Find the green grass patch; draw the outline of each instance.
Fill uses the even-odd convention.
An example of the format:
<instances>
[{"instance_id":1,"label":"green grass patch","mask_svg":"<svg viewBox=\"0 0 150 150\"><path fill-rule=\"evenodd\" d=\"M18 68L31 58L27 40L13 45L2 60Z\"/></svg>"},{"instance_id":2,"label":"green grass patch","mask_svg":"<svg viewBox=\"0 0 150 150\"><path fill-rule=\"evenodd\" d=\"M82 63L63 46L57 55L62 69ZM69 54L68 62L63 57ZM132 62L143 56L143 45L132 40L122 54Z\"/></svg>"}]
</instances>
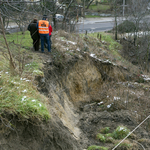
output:
<instances>
[{"instance_id":1,"label":"green grass patch","mask_svg":"<svg viewBox=\"0 0 150 150\"><path fill-rule=\"evenodd\" d=\"M15 76L15 77L10 76L9 72L5 72L1 70L0 73L0 111L1 113L6 112L17 115L22 118L22 117L28 119L37 118L43 120L43 119L46 120L50 118L49 112L48 111L44 103L46 103L46 97L42 96L36 89L32 84L31 81L25 78L20 78L19 76Z\"/></svg>"},{"instance_id":2,"label":"green grass patch","mask_svg":"<svg viewBox=\"0 0 150 150\"><path fill-rule=\"evenodd\" d=\"M122 148L123 149L127 149L133 146L130 144L125 143L121 143L118 147Z\"/></svg>"},{"instance_id":3,"label":"green grass patch","mask_svg":"<svg viewBox=\"0 0 150 150\"><path fill-rule=\"evenodd\" d=\"M98 133L96 137L98 140L104 143L105 143L106 139L106 137L102 134Z\"/></svg>"},{"instance_id":4,"label":"green grass patch","mask_svg":"<svg viewBox=\"0 0 150 150\"><path fill-rule=\"evenodd\" d=\"M7 113L19 116L19 118L28 119L38 118L40 120L46 120L50 118L49 112L46 106L48 102L47 98L39 93L32 83L35 76L38 75L43 76L43 72L40 70L42 66L42 62L40 58L37 54L34 54L21 47L20 44L14 44L18 40L14 40L15 42L9 42L9 46L14 57L15 64L16 68L16 72L19 72L19 64L23 62L23 73L21 74L15 74L15 76L12 76L11 71L9 64L8 53L5 44L1 38L0 40L1 47L2 53L0 50L0 114ZM12 35L7 35L9 40L10 41L16 36Z\"/></svg>"},{"instance_id":5,"label":"green grass patch","mask_svg":"<svg viewBox=\"0 0 150 150\"><path fill-rule=\"evenodd\" d=\"M114 40L112 35L104 33L105 32L101 32L98 34L101 34L101 40L106 42L109 46L108 46L110 50L115 50L122 49L122 45L117 42ZM87 35L95 38L97 38L97 34L99 33L90 33Z\"/></svg>"},{"instance_id":6,"label":"green grass patch","mask_svg":"<svg viewBox=\"0 0 150 150\"><path fill-rule=\"evenodd\" d=\"M95 145L90 145L92 146L89 146L87 150L108 150L108 148L107 147L103 147Z\"/></svg>"},{"instance_id":7,"label":"green grass patch","mask_svg":"<svg viewBox=\"0 0 150 150\"><path fill-rule=\"evenodd\" d=\"M123 139L125 137L129 134L130 131L127 127L123 126L118 126L112 133L108 133L110 128L108 127L103 128L100 130L101 133L99 133L96 135L96 140L97 138L100 142L105 143L117 143L119 139L120 140ZM120 146L124 148L130 147L133 145L127 140L124 142L123 142ZM102 133L103 133L104 134L100 134Z\"/></svg>"},{"instance_id":8,"label":"green grass patch","mask_svg":"<svg viewBox=\"0 0 150 150\"><path fill-rule=\"evenodd\" d=\"M90 5L89 8L90 10L97 11L101 11L106 12L104 11L110 10L110 5L97 4L99 5L93 4L95 5Z\"/></svg>"},{"instance_id":9,"label":"green grass patch","mask_svg":"<svg viewBox=\"0 0 150 150\"><path fill-rule=\"evenodd\" d=\"M6 38L8 43L12 43L11 42L27 49L31 47L32 47L32 40L30 34L30 32L29 31L25 31L24 34L22 32L18 32L10 34L6 34ZM3 41L4 42L3 36L0 36L0 41ZM13 49L12 46L11 49Z\"/></svg>"},{"instance_id":10,"label":"green grass patch","mask_svg":"<svg viewBox=\"0 0 150 150\"><path fill-rule=\"evenodd\" d=\"M94 15L85 15L86 18L100 18L102 16Z\"/></svg>"},{"instance_id":11,"label":"green grass patch","mask_svg":"<svg viewBox=\"0 0 150 150\"><path fill-rule=\"evenodd\" d=\"M113 138L118 139L122 139L126 137L129 133L130 131L127 127L123 126L118 126L114 132L113 133Z\"/></svg>"},{"instance_id":12,"label":"green grass patch","mask_svg":"<svg viewBox=\"0 0 150 150\"><path fill-rule=\"evenodd\" d=\"M106 134L109 132L110 128L111 127L104 127L106 128L102 128L100 131L101 133Z\"/></svg>"},{"instance_id":13,"label":"green grass patch","mask_svg":"<svg viewBox=\"0 0 150 150\"><path fill-rule=\"evenodd\" d=\"M109 49L111 54L113 55L116 60L118 60L125 61L118 52L118 50L121 50L122 49L122 45L118 43L118 42L114 40L112 35L101 32L99 33L90 33L87 35L95 38L97 38L97 34L99 34L100 35L101 33L101 41L107 44L104 45Z\"/></svg>"},{"instance_id":14,"label":"green grass patch","mask_svg":"<svg viewBox=\"0 0 150 150\"><path fill-rule=\"evenodd\" d=\"M124 149L129 150L133 148L133 145L130 141L126 140L122 142L118 147L120 149ZM117 145L119 143L114 144Z\"/></svg>"}]
</instances>

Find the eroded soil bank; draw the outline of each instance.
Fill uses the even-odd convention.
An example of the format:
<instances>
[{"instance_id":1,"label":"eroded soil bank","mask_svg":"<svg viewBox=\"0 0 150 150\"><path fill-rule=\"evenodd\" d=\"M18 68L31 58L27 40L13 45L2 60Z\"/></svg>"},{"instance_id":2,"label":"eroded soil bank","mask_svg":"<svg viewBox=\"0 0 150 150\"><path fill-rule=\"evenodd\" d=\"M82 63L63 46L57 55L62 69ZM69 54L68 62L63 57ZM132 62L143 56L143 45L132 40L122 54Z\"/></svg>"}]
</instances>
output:
<instances>
[{"instance_id":1,"label":"eroded soil bank","mask_svg":"<svg viewBox=\"0 0 150 150\"><path fill-rule=\"evenodd\" d=\"M48 97L49 101L48 107L52 118L47 122L40 123L38 120L32 120L24 121L16 117L8 114L2 118L7 118L7 120L1 118L0 125L0 150L81 150L86 149L91 145L98 145L108 147L112 149L115 144L113 142L109 143L103 143L96 139L97 134L101 128L110 127L110 132L111 132L120 125L126 126L132 131L144 117L142 113L140 114L141 109L149 109L149 102L145 101L149 96L149 83L140 84L136 82L135 85L136 78L135 74L128 69L108 61L104 61L92 57L86 53L81 52L80 55L74 55L69 59L64 58L60 61L54 61L54 56L50 58L46 59L45 54L42 54L45 59L43 71L44 71L44 76L37 76L35 80L38 82L38 89L40 92ZM137 129L132 137L129 141L130 144L135 145L131 148L134 150L142 149L141 144L147 149L150 149L149 133L147 132L150 124L146 123ZM146 105L146 107L142 107L143 101ZM9 126L10 122L13 126Z\"/></svg>"},{"instance_id":2,"label":"eroded soil bank","mask_svg":"<svg viewBox=\"0 0 150 150\"><path fill-rule=\"evenodd\" d=\"M107 127L110 127L112 133L119 125L127 126L131 131L138 125L139 118L133 109L137 109L136 105L140 105L135 102L131 102L130 97L127 104L125 101L127 100L127 95L131 95L125 92L128 87L124 89L124 95L121 92L124 85L130 81L131 88L136 80L135 74L132 73L127 69L121 66L118 66L108 61L101 61L89 56L89 55L82 53L79 57L75 56L71 60L58 64L50 62L46 63L45 68L45 77L38 78L39 84L39 91L40 91L49 97L50 103L50 109L52 113L59 117L62 122L64 126L66 126L71 134L80 144L80 148L85 149L91 145L99 145L109 147L109 149L113 149L114 143L103 143L97 140L96 136L100 129ZM135 142L139 139L144 139L142 144L147 148L149 147L149 135L144 128L140 127L135 132L135 134L130 141L134 146L132 149L141 149L141 146ZM119 88L120 93L123 97L116 102L114 101L113 97L115 97L115 89L117 92ZM140 89L135 86L134 88L137 93L142 92L143 89ZM106 107L111 104L110 108ZM101 106L100 103L104 103ZM132 92L132 88L130 89Z\"/></svg>"}]
</instances>

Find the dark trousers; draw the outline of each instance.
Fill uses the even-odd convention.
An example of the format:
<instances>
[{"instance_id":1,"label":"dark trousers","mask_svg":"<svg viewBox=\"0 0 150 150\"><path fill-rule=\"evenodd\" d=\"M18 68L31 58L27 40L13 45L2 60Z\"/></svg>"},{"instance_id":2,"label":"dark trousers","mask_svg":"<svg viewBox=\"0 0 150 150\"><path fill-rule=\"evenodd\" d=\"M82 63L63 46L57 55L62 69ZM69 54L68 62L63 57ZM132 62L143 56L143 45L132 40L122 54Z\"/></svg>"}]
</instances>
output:
<instances>
[{"instance_id":1,"label":"dark trousers","mask_svg":"<svg viewBox=\"0 0 150 150\"><path fill-rule=\"evenodd\" d=\"M49 35L50 47L51 48L52 41L51 40L51 35Z\"/></svg>"},{"instance_id":2,"label":"dark trousers","mask_svg":"<svg viewBox=\"0 0 150 150\"><path fill-rule=\"evenodd\" d=\"M39 51L39 45L40 39L33 39L33 46L35 51Z\"/></svg>"},{"instance_id":3,"label":"dark trousers","mask_svg":"<svg viewBox=\"0 0 150 150\"><path fill-rule=\"evenodd\" d=\"M50 42L49 39L49 35L47 34L48 35L44 35L40 34L41 44L41 51L44 52L44 40L46 40L48 52L51 52Z\"/></svg>"}]
</instances>

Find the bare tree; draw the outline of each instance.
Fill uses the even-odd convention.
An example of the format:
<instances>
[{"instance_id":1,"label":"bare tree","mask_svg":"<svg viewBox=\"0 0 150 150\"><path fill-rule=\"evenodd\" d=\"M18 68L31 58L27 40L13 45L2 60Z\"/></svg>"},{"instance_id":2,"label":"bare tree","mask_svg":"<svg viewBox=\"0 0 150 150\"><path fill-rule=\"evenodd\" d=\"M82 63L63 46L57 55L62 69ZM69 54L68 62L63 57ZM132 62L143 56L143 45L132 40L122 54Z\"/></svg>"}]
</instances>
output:
<instances>
[{"instance_id":1,"label":"bare tree","mask_svg":"<svg viewBox=\"0 0 150 150\"><path fill-rule=\"evenodd\" d=\"M115 36L115 40L119 39L118 38L118 29L117 31L118 24L118 20L117 20L120 15L121 17L120 9L120 5L117 3L121 1L119 0L112 0L111 4L112 4L113 11L115 20L114 21L115 24L114 25Z\"/></svg>"},{"instance_id":2,"label":"bare tree","mask_svg":"<svg viewBox=\"0 0 150 150\"><path fill-rule=\"evenodd\" d=\"M149 71L149 67L150 51L150 37L149 33L150 29L149 26L150 26L148 13L149 15L149 10L147 9L148 3L148 1L146 0L130 0L132 1L128 1L127 6L125 17L126 21L130 22L131 23L129 24L134 24L132 30L129 29L129 25L128 28L128 30L129 32L126 40L128 41L128 45L126 45L125 52L123 53L128 54L129 59L135 64L137 64L141 66L142 68L147 70L148 71ZM131 29L131 25L130 26Z\"/></svg>"},{"instance_id":3,"label":"bare tree","mask_svg":"<svg viewBox=\"0 0 150 150\"><path fill-rule=\"evenodd\" d=\"M56 0L47 0L31 1L27 1L15 0L17 1L11 0L7 0L9 1L0 1L0 9L2 16L5 28L8 26L9 22L7 24L6 21L10 21L16 24L19 28L22 31L26 30L27 26L31 20L35 17L38 19L41 19L44 13L45 14L49 17L50 20L49 21L53 22L54 26L54 29L57 30L57 24L63 24L59 26L63 29L64 27L64 22L66 23L67 20L69 20L69 16L71 16L71 18L76 18L76 14L73 12L77 11L72 7L78 4L76 0L68 0L60 1L59 6L57 3L59 2ZM56 16L54 16L58 13L64 15L64 19L63 22L56 22ZM67 7L64 9L62 8Z\"/></svg>"},{"instance_id":4,"label":"bare tree","mask_svg":"<svg viewBox=\"0 0 150 150\"><path fill-rule=\"evenodd\" d=\"M14 74L15 71L14 71L16 67L15 66L12 55L7 42L5 34L3 20L0 12L0 21L3 35L3 37L5 41L7 48L9 56L9 63L10 61L9 65L10 63L10 68Z\"/></svg>"},{"instance_id":5,"label":"bare tree","mask_svg":"<svg viewBox=\"0 0 150 150\"><path fill-rule=\"evenodd\" d=\"M94 0L90 0L86 7L87 10L91 4L92 4Z\"/></svg>"}]
</instances>

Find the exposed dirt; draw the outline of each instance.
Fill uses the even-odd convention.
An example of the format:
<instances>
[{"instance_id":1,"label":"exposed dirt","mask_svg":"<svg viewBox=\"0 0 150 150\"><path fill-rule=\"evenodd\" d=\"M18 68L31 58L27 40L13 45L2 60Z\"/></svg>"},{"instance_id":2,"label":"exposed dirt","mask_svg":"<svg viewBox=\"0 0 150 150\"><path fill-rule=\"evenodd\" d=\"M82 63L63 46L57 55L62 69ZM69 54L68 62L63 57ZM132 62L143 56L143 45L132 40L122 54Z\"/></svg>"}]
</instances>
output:
<instances>
[{"instance_id":1,"label":"exposed dirt","mask_svg":"<svg viewBox=\"0 0 150 150\"><path fill-rule=\"evenodd\" d=\"M128 99L128 101L126 104L127 96L132 96L129 93L134 91L141 96L140 93L144 94L139 86L143 87L139 82L138 86L134 85L134 81L136 81L136 76L124 67L120 66L116 66L108 62L98 61L91 57L90 58L87 54L83 54L79 57L73 57L71 61L68 62L64 60L63 64L55 64L55 62L51 63L46 63L45 68L45 83L41 82L42 78L38 78L39 82L39 90L43 93L50 97L50 105L52 105L51 109L62 121L65 126L67 126L74 136L80 143L82 148L86 148L91 145L99 145L108 147L112 149L115 143L104 143L100 142L95 138L100 129L109 126L112 131L120 125L123 125L127 127L132 131L138 124L138 121L144 119L142 113L140 115L138 114L143 107L138 107L140 102L136 103L136 95L133 99L134 96ZM137 140L142 139L149 139L149 135L144 128L140 127L135 133L135 137L129 140L134 146L133 150L138 149L142 149L140 145L136 143ZM118 90L120 92L121 100L115 102L112 98L116 95ZM145 147L145 148L149 148L149 141L142 143ZM98 105L99 102L103 102L102 107ZM107 105L112 104L111 108L107 108ZM150 106L147 101L147 107ZM143 127L148 127L147 124ZM144 102L144 96L143 99Z\"/></svg>"},{"instance_id":2,"label":"exposed dirt","mask_svg":"<svg viewBox=\"0 0 150 150\"><path fill-rule=\"evenodd\" d=\"M10 115L2 116L9 119L0 121L0 150L81 150L86 149L91 145L96 145L108 147L112 149L116 143L104 143L99 141L96 136L100 129L106 127L110 127L110 132L112 132L120 125L128 127L131 131L143 120L149 115L150 102L148 100L150 96L149 92L150 88L149 82L144 80L141 76L137 76L138 71L133 73L131 68L127 68L123 66L117 65L112 62L92 57L87 49L81 43L81 47L85 50L76 52L65 50L64 46L65 42L61 45L59 40L55 42L59 48L54 45L52 54L42 54L37 51L37 56L41 58L43 62L43 66L44 76L37 76L35 80L38 84L37 89L49 98L49 111L51 115L51 119L47 122L40 123L39 120L25 121ZM149 120L148 120L137 129L128 141L133 147L128 150L135 150L150 149ZM65 45L70 49L77 48L77 44L70 46ZM9 123L13 124L13 129L9 127ZM70 38L66 32L66 38ZM105 53L102 49L99 53ZM118 147L117 150L124 150ZM141 81L145 83L140 83ZM127 148L123 149L127 150Z\"/></svg>"},{"instance_id":3,"label":"exposed dirt","mask_svg":"<svg viewBox=\"0 0 150 150\"><path fill-rule=\"evenodd\" d=\"M13 128L8 126L10 124L5 120L1 120L0 125L0 130L1 128L0 135L0 150L63 150L67 149L70 150L80 150L81 148L80 144L74 139L68 130L69 129L65 127L57 116L52 116L51 120L47 122L40 123L38 120L34 120L24 121L19 119L14 116L9 115L8 117L7 115L8 120L12 122L10 123L13 124Z\"/></svg>"}]
</instances>

